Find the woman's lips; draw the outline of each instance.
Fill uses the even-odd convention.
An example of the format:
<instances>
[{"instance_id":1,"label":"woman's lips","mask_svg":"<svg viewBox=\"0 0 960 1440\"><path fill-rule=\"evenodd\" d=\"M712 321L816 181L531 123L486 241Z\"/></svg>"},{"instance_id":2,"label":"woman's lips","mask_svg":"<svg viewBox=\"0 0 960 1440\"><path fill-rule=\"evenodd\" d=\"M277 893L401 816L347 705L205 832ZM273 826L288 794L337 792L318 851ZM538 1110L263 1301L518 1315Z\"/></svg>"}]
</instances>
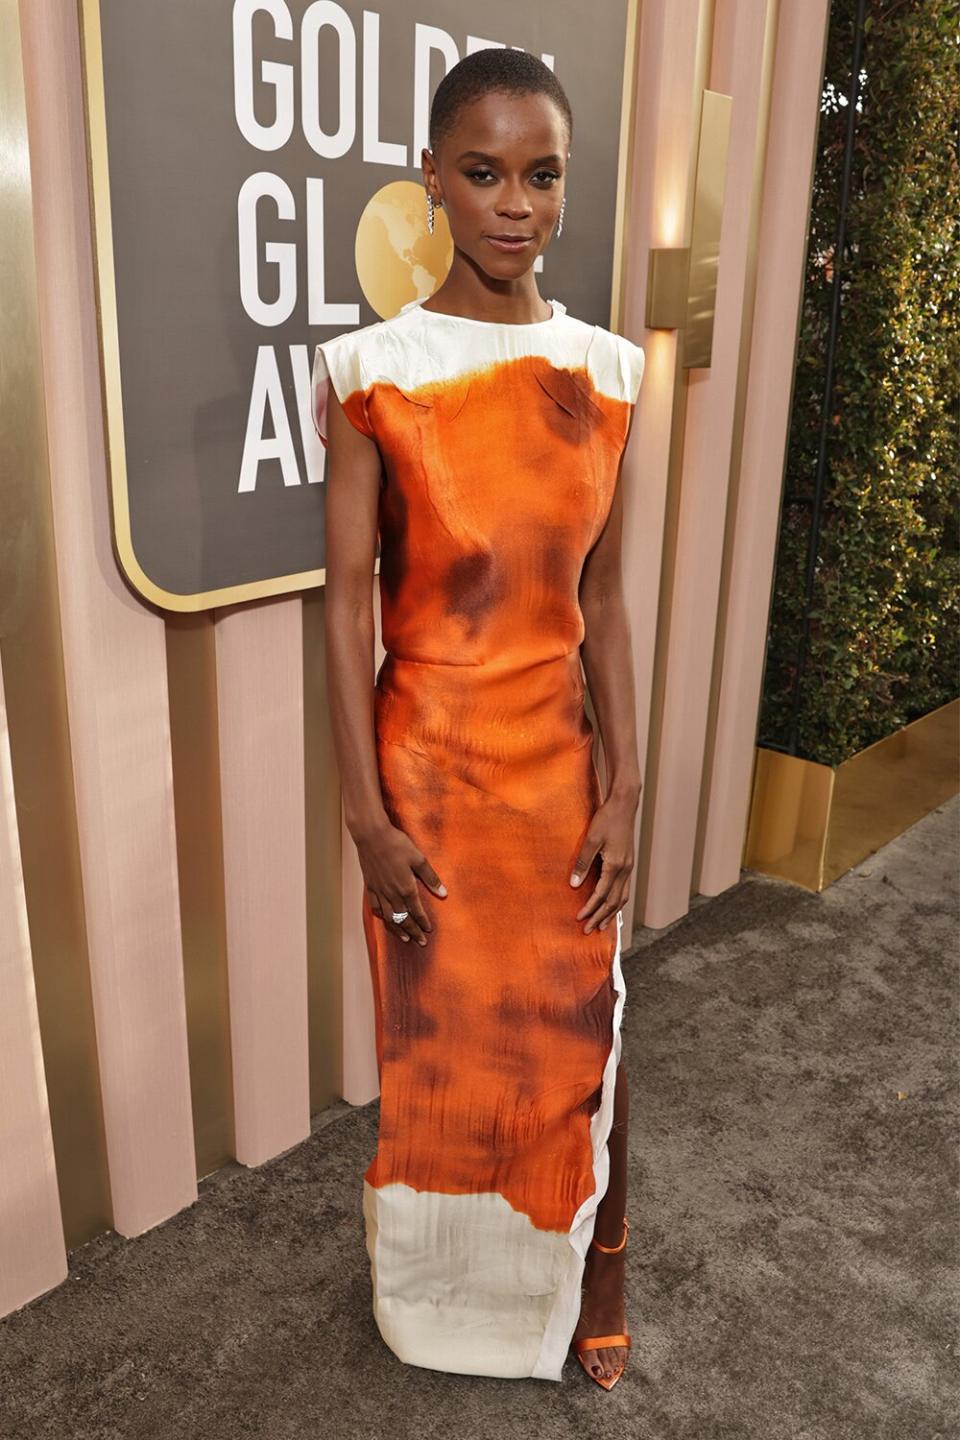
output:
<instances>
[{"instance_id":1,"label":"woman's lips","mask_svg":"<svg viewBox=\"0 0 960 1440\"><path fill-rule=\"evenodd\" d=\"M520 238L515 240L509 240L503 239L493 236L484 237L493 245L497 248L509 253L522 250L526 246L533 243L533 237Z\"/></svg>"}]
</instances>

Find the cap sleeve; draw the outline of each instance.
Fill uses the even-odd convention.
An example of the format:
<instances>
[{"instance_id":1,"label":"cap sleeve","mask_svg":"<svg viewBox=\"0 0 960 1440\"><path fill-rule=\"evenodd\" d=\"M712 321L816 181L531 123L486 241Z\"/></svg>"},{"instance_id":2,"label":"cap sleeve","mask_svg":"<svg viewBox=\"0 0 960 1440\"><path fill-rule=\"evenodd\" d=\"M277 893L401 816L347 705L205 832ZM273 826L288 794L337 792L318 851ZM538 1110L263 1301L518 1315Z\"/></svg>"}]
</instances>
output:
<instances>
[{"instance_id":1,"label":"cap sleeve","mask_svg":"<svg viewBox=\"0 0 960 1440\"><path fill-rule=\"evenodd\" d=\"M325 449L328 441L328 409L329 389L331 385L348 419L359 432L373 439L373 432L367 410L367 388L360 349L354 332L348 332L317 345L314 354L311 384L311 404L314 427Z\"/></svg>"},{"instance_id":2,"label":"cap sleeve","mask_svg":"<svg viewBox=\"0 0 960 1440\"><path fill-rule=\"evenodd\" d=\"M645 365L645 352L643 347L635 344L623 336L618 336L620 355L621 376L623 387L624 398L632 405L636 403L641 386Z\"/></svg>"}]
</instances>

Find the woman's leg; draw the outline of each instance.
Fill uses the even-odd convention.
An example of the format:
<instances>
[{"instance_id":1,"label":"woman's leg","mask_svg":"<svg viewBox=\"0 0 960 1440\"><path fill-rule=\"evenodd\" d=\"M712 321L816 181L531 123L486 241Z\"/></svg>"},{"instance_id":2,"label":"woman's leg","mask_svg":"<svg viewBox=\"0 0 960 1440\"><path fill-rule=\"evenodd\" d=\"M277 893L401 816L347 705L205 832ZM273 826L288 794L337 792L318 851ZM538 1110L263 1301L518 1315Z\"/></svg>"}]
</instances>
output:
<instances>
[{"instance_id":1,"label":"woman's leg","mask_svg":"<svg viewBox=\"0 0 960 1440\"><path fill-rule=\"evenodd\" d=\"M574 1336L625 1333L624 1280L625 1249L617 1254L605 1254L591 1245L587 1253L580 1318ZM598 1207L594 1235L601 1245L618 1246L624 1235L623 1221L626 1211L629 1098L625 1067L622 1058L616 1072L613 1123L608 1143L610 1166L608 1187ZM628 1352L623 1346L602 1348L583 1357L594 1371L609 1378L615 1370L626 1363Z\"/></svg>"}]
</instances>

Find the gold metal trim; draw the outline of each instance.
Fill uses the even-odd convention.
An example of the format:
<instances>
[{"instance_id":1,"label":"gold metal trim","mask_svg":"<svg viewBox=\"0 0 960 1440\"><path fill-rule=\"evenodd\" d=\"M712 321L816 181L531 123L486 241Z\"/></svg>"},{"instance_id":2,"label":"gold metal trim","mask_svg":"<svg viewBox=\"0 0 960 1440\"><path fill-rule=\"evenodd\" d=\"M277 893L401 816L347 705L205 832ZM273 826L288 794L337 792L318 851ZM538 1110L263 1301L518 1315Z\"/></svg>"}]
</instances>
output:
<instances>
[{"instance_id":1,"label":"gold metal trim","mask_svg":"<svg viewBox=\"0 0 960 1440\"><path fill-rule=\"evenodd\" d=\"M758 747L750 817L742 864L747 868L782 878L817 893L960 791L960 703L957 699L885 737L834 768Z\"/></svg>"},{"instance_id":2,"label":"gold metal trim","mask_svg":"<svg viewBox=\"0 0 960 1440\"><path fill-rule=\"evenodd\" d=\"M651 247L646 305L646 324L651 328L672 328L684 330L681 369L710 368L711 362L722 218L729 143L732 97L710 89L703 89L696 160L690 247Z\"/></svg>"},{"instance_id":3,"label":"gold metal trim","mask_svg":"<svg viewBox=\"0 0 960 1440\"><path fill-rule=\"evenodd\" d=\"M122 399L105 105L101 24L99 0L78 0L91 205L106 450L112 507L114 548L119 567L138 595L162 609L189 612L299 591L325 583L325 568L184 595L166 590L150 579L136 557L131 534Z\"/></svg>"}]
</instances>

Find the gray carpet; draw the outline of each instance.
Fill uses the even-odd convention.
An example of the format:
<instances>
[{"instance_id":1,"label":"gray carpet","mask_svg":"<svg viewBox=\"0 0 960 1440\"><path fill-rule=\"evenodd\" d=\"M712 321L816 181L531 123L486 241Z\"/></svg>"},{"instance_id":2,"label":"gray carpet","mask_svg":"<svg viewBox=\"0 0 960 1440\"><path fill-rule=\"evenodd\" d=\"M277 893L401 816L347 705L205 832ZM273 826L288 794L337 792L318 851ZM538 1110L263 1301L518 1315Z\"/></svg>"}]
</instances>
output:
<instances>
[{"instance_id":1,"label":"gray carpet","mask_svg":"<svg viewBox=\"0 0 960 1440\"><path fill-rule=\"evenodd\" d=\"M623 1381L606 1395L568 1359L563 1383L463 1377L402 1365L383 1344L372 1321L360 1213L360 1179L376 1143L377 1107L338 1107L318 1118L310 1141L254 1172L232 1165L203 1182L197 1204L136 1241L104 1236L72 1254L68 1281L0 1323L0 1434L7 1440L240 1440L277 1440L519 1436L555 1440L953 1440L960 1410L958 1312L957 1105L958 802L953 800L818 896L745 871L741 884L660 933L644 931L625 963L624 1047L631 1078L631 1173L628 1318L636 1343Z\"/></svg>"}]
</instances>

